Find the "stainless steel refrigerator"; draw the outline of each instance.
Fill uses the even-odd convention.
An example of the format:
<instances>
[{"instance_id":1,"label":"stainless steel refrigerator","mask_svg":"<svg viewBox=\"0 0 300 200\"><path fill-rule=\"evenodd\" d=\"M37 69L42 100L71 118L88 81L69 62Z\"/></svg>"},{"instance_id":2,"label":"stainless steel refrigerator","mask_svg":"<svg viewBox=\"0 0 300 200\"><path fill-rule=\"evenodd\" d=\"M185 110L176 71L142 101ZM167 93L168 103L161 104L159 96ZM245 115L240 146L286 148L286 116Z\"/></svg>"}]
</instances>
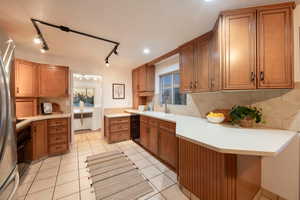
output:
<instances>
[{"instance_id":1,"label":"stainless steel refrigerator","mask_svg":"<svg viewBox=\"0 0 300 200\"><path fill-rule=\"evenodd\" d=\"M14 87L14 69L13 65L14 59L14 54L15 44L4 32L0 30L0 110L0 176L0 200L11 200L15 194L19 184L19 175L17 167L17 160L16 139L15 130Z\"/></svg>"}]
</instances>

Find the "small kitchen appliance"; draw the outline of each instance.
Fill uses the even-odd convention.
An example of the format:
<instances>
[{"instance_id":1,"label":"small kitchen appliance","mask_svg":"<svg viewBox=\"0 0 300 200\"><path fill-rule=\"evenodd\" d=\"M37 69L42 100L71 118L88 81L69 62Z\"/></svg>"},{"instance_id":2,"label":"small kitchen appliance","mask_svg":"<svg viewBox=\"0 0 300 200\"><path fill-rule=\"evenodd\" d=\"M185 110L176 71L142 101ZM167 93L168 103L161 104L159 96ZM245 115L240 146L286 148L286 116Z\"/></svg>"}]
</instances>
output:
<instances>
[{"instance_id":1,"label":"small kitchen appliance","mask_svg":"<svg viewBox=\"0 0 300 200\"><path fill-rule=\"evenodd\" d=\"M43 102L41 105L41 107L42 113L46 115L47 114L52 114L53 110L52 103L48 102Z\"/></svg>"}]
</instances>

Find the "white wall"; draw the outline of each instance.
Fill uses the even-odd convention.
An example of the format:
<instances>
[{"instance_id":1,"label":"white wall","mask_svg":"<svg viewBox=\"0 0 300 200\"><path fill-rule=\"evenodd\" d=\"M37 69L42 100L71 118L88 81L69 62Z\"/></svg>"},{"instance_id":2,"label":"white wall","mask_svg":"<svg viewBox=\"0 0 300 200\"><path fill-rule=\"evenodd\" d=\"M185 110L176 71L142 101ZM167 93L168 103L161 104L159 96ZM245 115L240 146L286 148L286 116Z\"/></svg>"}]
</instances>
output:
<instances>
[{"instance_id":1,"label":"white wall","mask_svg":"<svg viewBox=\"0 0 300 200\"><path fill-rule=\"evenodd\" d=\"M103 108L123 108L132 107L132 74L130 69L113 68L113 66L111 66L111 67L103 69L102 75L103 77ZM112 84L114 83L118 83L125 84L125 99L115 100L117 99L112 99Z\"/></svg>"}]
</instances>

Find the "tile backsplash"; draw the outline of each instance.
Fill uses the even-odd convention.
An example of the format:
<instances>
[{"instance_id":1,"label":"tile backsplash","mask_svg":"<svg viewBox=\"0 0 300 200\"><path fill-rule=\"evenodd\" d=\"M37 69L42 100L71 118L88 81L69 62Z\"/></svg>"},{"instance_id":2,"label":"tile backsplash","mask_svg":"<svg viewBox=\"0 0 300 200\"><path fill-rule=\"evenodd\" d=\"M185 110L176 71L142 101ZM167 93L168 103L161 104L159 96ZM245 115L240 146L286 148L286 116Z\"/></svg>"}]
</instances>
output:
<instances>
[{"instance_id":1,"label":"tile backsplash","mask_svg":"<svg viewBox=\"0 0 300 200\"><path fill-rule=\"evenodd\" d=\"M70 113L71 111L70 98L66 97L62 97L60 98L39 98L38 101L38 105L39 109L38 111L41 115L41 103L46 102L56 103L59 104L60 108L63 113Z\"/></svg>"},{"instance_id":2,"label":"tile backsplash","mask_svg":"<svg viewBox=\"0 0 300 200\"><path fill-rule=\"evenodd\" d=\"M277 128L298 131L300 130L300 82L296 82L294 90L281 89L246 91L222 92L191 94L187 94L187 105L167 105L171 113L200 117L205 117L207 112L217 109L229 109L236 105L251 105L263 109L263 113L266 123L260 126L272 128ZM164 106L159 104L159 95L154 96L154 109L157 111L164 111Z\"/></svg>"}]
</instances>

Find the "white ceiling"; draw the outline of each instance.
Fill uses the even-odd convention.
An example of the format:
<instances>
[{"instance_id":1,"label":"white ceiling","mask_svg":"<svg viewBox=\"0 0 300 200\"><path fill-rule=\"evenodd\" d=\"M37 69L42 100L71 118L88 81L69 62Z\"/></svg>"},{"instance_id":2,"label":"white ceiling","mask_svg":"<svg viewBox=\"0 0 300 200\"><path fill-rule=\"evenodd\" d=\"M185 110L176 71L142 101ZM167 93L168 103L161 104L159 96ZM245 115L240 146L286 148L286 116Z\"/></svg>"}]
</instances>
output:
<instances>
[{"instance_id":1,"label":"white ceiling","mask_svg":"<svg viewBox=\"0 0 300 200\"><path fill-rule=\"evenodd\" d=\"M132 68L142 64L171 50L183 43L210 30L213 26L220 10L282 2L281 0L212 0L209 2L202 0L0 0L1 4L0 9L0 26L6 30L16 42L19 48L30 51L39 52L39 46L32 43L32 40L36 34L30 20L32 17L52 23L60 25L64 25L77 30L120 42L119 56L112 56L110 62L112 67L123 67ZM52 56L59 56L68 59L84 60L90 63L96 63L104 66L104 60L106 56L112 48L111 44L64 32L41 25L40 26L50 49L47 55ZM146 47L152 51L149 55L145 55L141 52Z\"/></svg>"}]
</instances>

